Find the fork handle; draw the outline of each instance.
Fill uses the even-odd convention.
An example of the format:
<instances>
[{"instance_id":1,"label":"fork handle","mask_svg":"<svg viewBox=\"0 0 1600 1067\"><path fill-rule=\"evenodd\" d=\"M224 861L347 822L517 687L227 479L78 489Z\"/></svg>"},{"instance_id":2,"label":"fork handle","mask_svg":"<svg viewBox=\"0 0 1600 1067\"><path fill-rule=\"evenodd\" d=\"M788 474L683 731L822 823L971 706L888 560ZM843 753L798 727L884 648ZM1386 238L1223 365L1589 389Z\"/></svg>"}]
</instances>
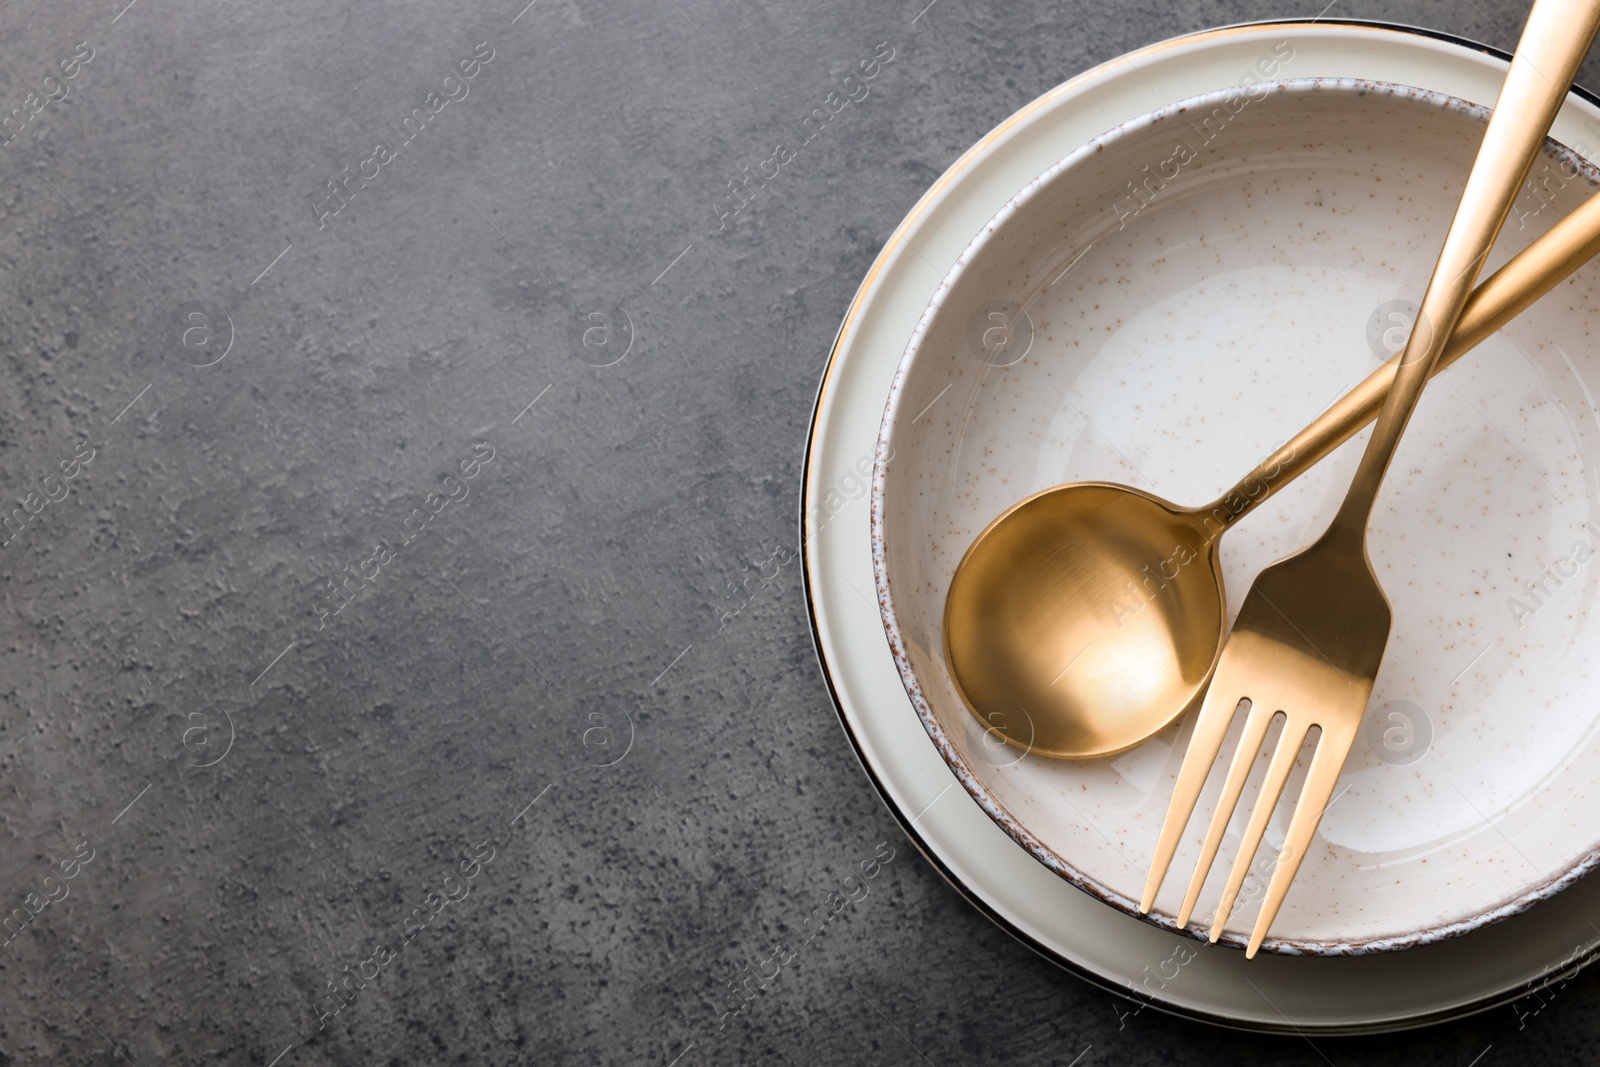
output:
<instances>
[{"instance_id":1,"label":"fork handle","mask_svg":"<svg viewBox=\"0 0 1600 1067\"><path fill-rule=\"evenodd\" d=\"M1431 371L1435 376L1490 337L1600 253L1600 194L1595 194L1473 290L1449 340ZM1231 526L1334 451L1376 418L1393 384L1400 354L1396 354L1260 463L1249 475L1201 511Z\"/></svg>"},{"instance_id":2,"label":"fork handle","mask_svg":"<svg viewBox=\"0 0 1600 1067\"><path fill-rule=\"evenodd\" d=\"M1422 392L1459 319L1468 296L1542 142L1600 26L1600 0L1535 0L1430 282L1375 427L1346 496L1324 539L1346 539L1363 546L1368 521L1384 476Z\"/></svg>"}]
</instances>

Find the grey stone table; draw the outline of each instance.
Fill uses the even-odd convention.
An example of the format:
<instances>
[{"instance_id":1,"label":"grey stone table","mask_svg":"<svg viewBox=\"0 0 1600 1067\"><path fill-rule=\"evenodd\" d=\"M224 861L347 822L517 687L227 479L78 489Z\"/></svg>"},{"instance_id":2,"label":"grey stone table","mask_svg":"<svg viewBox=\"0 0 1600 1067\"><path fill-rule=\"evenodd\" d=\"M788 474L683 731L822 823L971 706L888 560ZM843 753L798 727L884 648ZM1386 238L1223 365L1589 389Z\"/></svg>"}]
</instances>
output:
<instances>
[{"instance_id":1,"label":"grey stone table","mask_svg":"<svg viewBox=\"0 0 1600 1067\"><path fill-rule=\"evenodd\" d=\"M1 474L4 496L0 688L0 1064L999 1064L1284 1063L1481 1064L1593 1062L1600 1028L1600 978L1585 973L1534 1017L1506 1009L1424 1033L1348 1041L1245 1037L1148 1013L1120 1020L1119 1001L1035 956L973 909L917 855L857 764L821 682L794 566L726 627L718 607L735 577L794 548L801 456L814 392L842 311L892 226L965 147L1029 99L1095 63L1160 38L1233 21L1317 14L1322 1L1022 2L585 3L574 0L353 3L32 0L6 5L0 55ZM869 92L737 217L727 218L726 187L881 44L894 50ZM867 897L840 914L738 1019L718 1028L720 994L861 862L884 856ZM1331 14L1425 24L1508 47L1525 6L1342 0Z\"/></svg>"}]
</instances>

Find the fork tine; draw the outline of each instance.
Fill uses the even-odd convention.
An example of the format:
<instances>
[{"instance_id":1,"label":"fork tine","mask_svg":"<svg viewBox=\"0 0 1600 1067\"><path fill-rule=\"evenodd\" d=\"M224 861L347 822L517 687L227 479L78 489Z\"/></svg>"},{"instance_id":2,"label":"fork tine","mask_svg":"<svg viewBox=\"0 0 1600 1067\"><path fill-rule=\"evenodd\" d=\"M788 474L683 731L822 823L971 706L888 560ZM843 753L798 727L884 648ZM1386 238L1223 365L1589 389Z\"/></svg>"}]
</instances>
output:
<instances>
[{"instance_id":1,"label":"fork tine","mask_svg":"<svg viewBox=\"0 0 1600 1067\"><path fill-rule=\"evenodd\" d=\"M1205 698L1181 766L1151 865L1140 906L1140 913L1148 913L1169 869L1172 859L1240 701L1225 706L1212 689Z\"/></svg>"},{"instance_id":2,"label":"fork tine","mask_svg":"<svg viewBox=\"0 0 1600 1067\"><path fill-rule=\"evenodd\" d=\"M1269 704L1253 701L1244 729L1230 765L1229 771L1177 919L1180 928L1187 925L1251 770L1260 751L1263 740L1276 713Z\"/></svg>"},{"instance_id":3,"label":"fork tine","mask_svg":"<svg viewBox=\"0 0 1600 1067\"><path fill-rule=\"evenodd\" d=\"M1309 728L1300 725L1292 715L1285 722L1265 778L1257 797L1209 934L1209 940L1215 943L1220 936L1270 820Z\"/></svg>"},{"instance_id":4,"label":"fork tine","mask_svg":"<svg viewBox=\"0 0 1600 1067\"><path fill-rule=\"evenodd\" d=\"M1313 756L1306 780L1299 796L1279 860L1268 885L1246 953L1246 959L1254 957L1282 903L1326 809L1353 740L1354 730L1347 728L1341 733L1331 733L1325 726Z\"/></svg>"}]
</instances>

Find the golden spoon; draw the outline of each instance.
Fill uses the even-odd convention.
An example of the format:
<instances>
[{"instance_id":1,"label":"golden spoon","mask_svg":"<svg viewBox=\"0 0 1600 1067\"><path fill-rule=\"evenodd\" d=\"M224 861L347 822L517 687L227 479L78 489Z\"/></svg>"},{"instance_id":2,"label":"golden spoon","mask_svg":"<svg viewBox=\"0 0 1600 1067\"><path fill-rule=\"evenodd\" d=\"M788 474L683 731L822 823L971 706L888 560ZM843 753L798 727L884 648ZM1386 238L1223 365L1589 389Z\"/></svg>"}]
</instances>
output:
<instances>
[{"instance_id":1,"label":"golden spoon","mask_svg":"<svg viewBox=\"0 0 1600 1067\"><path fill-rule=\"evenodd\" d=\"M1008 509L978 535L955 570L946 600L944 626L946 659L967 706L990 731L1026 750L1057 758L1094 758L1121 752L1155 735L1202 698L1226 635L1226 598L1217 547L1221 534L1376 418L1395 376L1394 361L1379 368L1216 501L1199 508L1183 508L1132 487L1100 482L1074 482L1038 492ZM1433 373L1437 374L1515 317L1600 251L1600 195L1594 196L1474 290Z\"/></svg>"}]
</instances>

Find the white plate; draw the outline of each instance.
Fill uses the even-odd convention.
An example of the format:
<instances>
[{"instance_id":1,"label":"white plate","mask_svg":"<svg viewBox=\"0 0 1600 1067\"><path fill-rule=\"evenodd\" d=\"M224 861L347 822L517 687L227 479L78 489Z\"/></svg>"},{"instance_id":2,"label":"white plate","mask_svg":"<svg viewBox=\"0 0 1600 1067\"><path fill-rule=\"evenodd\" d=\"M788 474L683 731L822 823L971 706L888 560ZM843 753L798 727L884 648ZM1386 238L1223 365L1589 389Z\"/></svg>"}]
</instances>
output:
<instances>
[{"instance_id":1,"label":"white plate","mask_svg":"<svg viewBox=\"0 0 1600 1067\"><path fill-rule=\"evenodd\" d=\"M1071 150L1124 119L1179 99L1236 84L1258 56L1283 39L1294 47L1293 77L1357 77L1416 85L1480 103L1492 103L1504 71L1503 58L1476 47L1412 31L1372 26L1282 23L1217 30L1156 45L1089 72L1036 100L987 136L942 177L887 243L847 315L818 400L808 456L805 491L806 574L819 652L848 731L873 779L930 857L978 905L1022 939L1085 976L1184 1014L1254 1029L1338 1032L1377 1030L1437 1021L1513 999L1594 953L1600 937L1586 919L1600 900L1600 880L1591 879L1522 916L1451 941L1398 953L1341 959L1266 957L1248 962L1230 948L1205 948L1121 914L1069 886L1018 848L960 789L923 730L901 686L877 616L864 497L884 398L900 355L926 303L967 242L1013 194ZM1552 136L1579 147L1600 143L1600 109L1575 97L1557 120Z\"/></svg>"},{"instance_id":2,"label":"white plate","mask_svg":"<svg viewBox=\"0 0 1600 1067\"><path fill-rule=\"evenodd\" d=\"M1414 86L1320 78L1283 80L1174 102L1088 143L1026 187L969 245L921 318L890 393L873 500L880 548L878 592L901 673L924 724L969 791L1034 857L1112 905L1134 914L1186 745L1176 725L1115 758L1060 761L999 744L967 709L943 662L942 615L955 566L980 530L1015 501L1066 482L1122 482L1177 502L1204 505L1389 354L1372 312L1423 288L1486 124L1486 109ZM1591 341L1600 294L1600 270L1584 270L1439 378L1420 403L1369 525L1367 544L1377 576L1395 603L1388 647L1364 726L1264 950L1292 954L1353 955L1410 948L1501 920L1559 892L1593 865L1600 815L1600 709L1593 695L1600 631L1596 520L1600 511L1600 425L1582 381L1600 379L1600 352ZM1147 687L1168 663L1128 663L1144 632L1165 634L1174 595L1154 570L1180 558L1169 540L1152 546L1144 585L1079 587L1086 618L1072 629L1041 617L1037 635L999 674L1060 674ZM1332 520L1361 454L1359 437L1245 519L1219 552L1235 613L1256 573L1308 543ZM1600 181L1566 150L1550 144L1532 172L1548 182L1523 197L1488 270L1584 201ZM1150 919L1171 928L1222 780L1217 773ZM1200 917L1219 897L1256 792L1250 788L1200 900ZM1029 307L1003 353L974 347L997 307ZM1222 940L1245 945L1265 883L1249 878ZM1270 872L1291 811L1282 803L1253 869ZM1292 48L1279 41L1261 66L1293 67ZM1047 706L1030 694L1005 703L998 715ZM1215 620L1218 605L1184 596L1189 612ZM1196 522L1183 542L1197 554L1210 536ZM1551 570L1538 597L1523 584Z\"/></svg>"}]
</instances>

